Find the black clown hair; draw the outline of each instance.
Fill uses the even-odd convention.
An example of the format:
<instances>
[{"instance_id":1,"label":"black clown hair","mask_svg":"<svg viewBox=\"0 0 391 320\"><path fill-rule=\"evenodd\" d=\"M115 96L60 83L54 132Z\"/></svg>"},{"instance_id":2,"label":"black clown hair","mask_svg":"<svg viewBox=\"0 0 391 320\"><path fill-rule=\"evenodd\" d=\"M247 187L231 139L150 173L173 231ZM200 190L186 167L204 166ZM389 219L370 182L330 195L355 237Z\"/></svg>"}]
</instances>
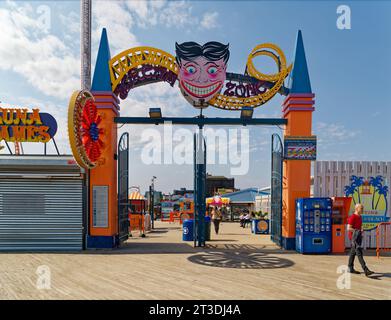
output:
<instances>
[{"instance_id":1,"label":"black clown hair","mask_svg":"<svg viewBox=\"0 0 391 320\"><path fill-rule=\"evenodd\" d=\"M176 51L176 60L179 66L181 66L181 59L189 60L193 60L198 57L202 56L211 61L215 61L223 59L226 64L230 55L229 48L229 44L225 45L219 42L211 41L201 45L195 42L185 42L181 44L175 43Z\"/></svg>"}]
</instances>

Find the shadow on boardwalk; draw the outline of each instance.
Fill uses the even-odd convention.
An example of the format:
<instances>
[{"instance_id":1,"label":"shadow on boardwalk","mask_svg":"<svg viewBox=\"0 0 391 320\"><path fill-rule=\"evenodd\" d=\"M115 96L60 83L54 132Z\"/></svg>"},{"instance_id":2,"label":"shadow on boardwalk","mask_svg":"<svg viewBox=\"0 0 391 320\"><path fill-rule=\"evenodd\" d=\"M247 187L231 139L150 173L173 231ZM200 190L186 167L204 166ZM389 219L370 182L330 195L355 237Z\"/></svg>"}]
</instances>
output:
<instances>
[{"instance_id":1,"label":"shadow on boardwalk","mask_svg":"<svg viewBox=\"0 0 391 320\"><path fill-rule=\"evenodd\" d=\"M287 268L294 265L293 261L285 258L281 258L273 255L281 252L292 253L292 251L288 251L280 250L274 247L244 244L207 244L204 248L193 247L193 242L185 243L168 243L128 242L120 248L114 251L104 252L96 252L96 254L145 254L193 254L186 258L189 262L211 267L226 268L249 269L266 269Z\"/></svg>"},{"instance_id":2,"label":"shadow on boardwalk","mask_svg":"<svg viewBox=\"0 0 391 320\"><path fill-rule=\"evenodd\" d=\"M265 253L253 252L227 251L213 251L194 255L187 258L191 262L212 267L246 269L268 269L285 268L293 266L294 262L291 260L270 255Z\"/></svg>"}]
</instances>

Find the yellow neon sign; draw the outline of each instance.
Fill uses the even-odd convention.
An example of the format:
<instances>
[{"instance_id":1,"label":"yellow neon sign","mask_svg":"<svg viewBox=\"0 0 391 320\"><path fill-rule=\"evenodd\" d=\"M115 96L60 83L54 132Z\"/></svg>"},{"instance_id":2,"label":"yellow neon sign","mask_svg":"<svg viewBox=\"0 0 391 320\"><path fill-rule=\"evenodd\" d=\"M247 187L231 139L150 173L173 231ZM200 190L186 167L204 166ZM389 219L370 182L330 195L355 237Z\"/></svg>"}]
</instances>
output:
<instances>
[{"instance_id":1,"label":"yellow neon sign","mask_svg":"<svg viewBox=\"0 0 391 320\"><path fill-rule=\"evenodd\" d=\"M32 112L25 108L0 108L0 141L3 140L7 142L39 142L46 143L50 141L57 131L57 124L55 119L50 115L46 113L40 113L40 109L32 109Z\"/></svg>"}]
</instances>

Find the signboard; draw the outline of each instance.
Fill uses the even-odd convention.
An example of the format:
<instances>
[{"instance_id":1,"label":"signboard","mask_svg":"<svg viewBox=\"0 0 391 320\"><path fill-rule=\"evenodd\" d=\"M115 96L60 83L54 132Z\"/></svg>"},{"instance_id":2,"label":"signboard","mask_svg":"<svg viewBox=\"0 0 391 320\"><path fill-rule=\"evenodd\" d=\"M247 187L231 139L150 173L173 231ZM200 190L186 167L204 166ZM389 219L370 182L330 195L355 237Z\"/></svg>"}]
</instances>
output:
<instances>
[{"instance_id":1,"label":"signboard","mask_svg":"<svg viewBox=\"0 0 391 320\"><path fill-rule=\"evenodd\" d=\"M276 45L269 43L257 45L248 55L244 74L227 72L228 63L230 55L229 44L212 41L202 44L192 41L175 44L175 56L160 49L147 46L137 47L126 50L112 58L110 62L110 74L113 93L121 99L126 99L130 90L136 87L160 81L168 82L172 87L177 81L183 97L193 106L201 109L210 106L230 110L239 110L243 107L257 107L264 104L279 92L287 93L283 83L292 69L292 65L288 65L283 51ZM265 56L273 60L276 64L278 72L274 74L264 74L255 67L254 59L261 56Z\"/></svg>"},{"instance_id":2,"label":"signboard","mask_svg":"<svg viewBox=\"0 0 391 320\"><path fill-rule=\"evenodd\" d=\"M352 197L352 203L350 208L349 215L353 213L356 204L361 203L364 207L362 218L364 231L373 230L380 222L386 222L390 219L387 215L388 205L387 197L389 192L389 187L384 177L382 176L370 177L366 178L353 175L350 178L350 185L344 187L345 196Z\"/></svg>"},{"instance_id":3,"label":"signboard","mask_svg":"<svg viewBox=\"0 0 391 320\"><path fill-rule=\"evenodd\" d=\"M168 82L173 87L178 76L174 72L162 66L157 66L146 64L136 69L130 69L126 75L124 76L114 92L117 96L118 94L121 99L126 99L130 90L139 86L151 83L162 81Z\"/></svg>"},{"instance_id":4,"label":"signboard","mask_svg":"<svg viewBox=\"0 0 391 320\"><path fill-rule=\"evenodd\" d=\"M92 194L93 198L92 200L93 204L93 209L92 207L93 215L93 227L108 227L108 186L93 186Z\"/></svg>"},{"instance_id":5,"label":"signboard","mask_svg":"<svg viewBox=\"0 0 391 320\"><path fill-rule=\"evenodd\" d=\"M316 160L316 136L307 137L293 136L285 136L284 139L284 160Z\"/></svg>"},{"instance_id":6,"label":"signboard","mask_svg":"<svg viewBox=\"0 0 391 320\"><path fill-rule=\"evenodd\" d=\"M25 108L21 109L13 108L0 108L0 141L3 140L7 142L38 142L47 143L54 137L57 131L57 123L53 116L47 113L40 113L38 109L32 109L29 113L29 110Z\"/></svg>"}]
</instances>

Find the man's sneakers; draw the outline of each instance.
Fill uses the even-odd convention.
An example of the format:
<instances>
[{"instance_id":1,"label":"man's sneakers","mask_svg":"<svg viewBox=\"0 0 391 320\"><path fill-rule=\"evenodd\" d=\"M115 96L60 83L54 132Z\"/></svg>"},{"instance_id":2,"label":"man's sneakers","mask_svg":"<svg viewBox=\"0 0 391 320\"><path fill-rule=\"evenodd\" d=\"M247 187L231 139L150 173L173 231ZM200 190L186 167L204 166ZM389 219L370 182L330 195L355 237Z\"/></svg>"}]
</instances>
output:
<instances>
[{"instance_id":1,"label":"man's sneakers","mask_svg":"<svg viewBox=\"0 0 391 320\"><path fill-rule=\"evenodd\" d=\"M364 270L365 276L369 277L367 276L369 276L374 274L375 273L367 268ZM361 274L361 273L353 268L349 268L348 272L352 274Z\"/></svg>"},{"instance_id":2,"label":"man's sneakers","mask_svg":"<svg viewBox=\"0 0 391 320\"><path fill-rule=\"evenodd\" d=\"M365 272L365 276L367 276L367 277L373 274L375 273L367 268L363 271Z\"/></svg>"},{"instance_id":3,"label":"man's sneakers","mask_svg":"<svg viewBox=\"0 0 391 320\"><path fill-rule=\"evenodd\" d=\"M350 268L348 272L354 274L360 274L360 272L352 268Z\"/></svg>"},{"instance_id":4,"label":"man's sneakers","mask_svg":"<svg viewBox=\"0 0 391 320\"><path fill-rule=\"evenodd\" d=\"M375 273L367 268L365 268L364 271L366 277L368 277L373 274ZM351 273L356 274L360 274L362 273L358 271L353 268L349 268L348 272Z\"/></svg>"}]
</instances>

